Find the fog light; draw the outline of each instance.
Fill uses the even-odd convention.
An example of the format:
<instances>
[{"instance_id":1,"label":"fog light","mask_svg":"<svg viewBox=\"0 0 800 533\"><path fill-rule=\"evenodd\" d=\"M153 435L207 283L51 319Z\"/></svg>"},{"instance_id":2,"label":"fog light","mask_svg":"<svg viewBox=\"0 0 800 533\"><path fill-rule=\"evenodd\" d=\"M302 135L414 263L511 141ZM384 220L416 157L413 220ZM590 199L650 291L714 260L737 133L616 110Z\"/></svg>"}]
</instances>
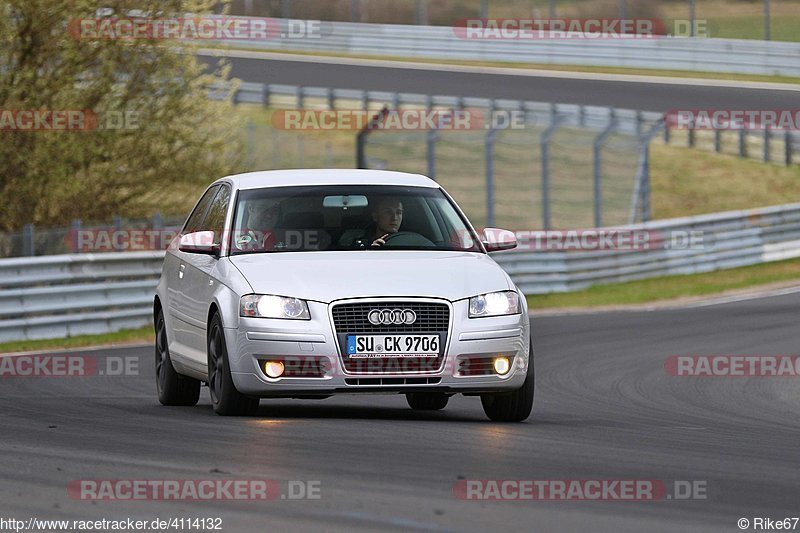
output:
<instances>
[{"instance_id":1,"label":"fog light","mask_svg":"<svg viewBox=\"0 0 800 533\"><path fill-rule=\"evenodd\" d=\"M495 358L494 363L494 369L496 373L500 375L504 375L509 372L510 368L510 362L508 357L503 356Z\"/></svg>"},{"instance_id":2,"label":"fog light","mask_svg":"<svg viewBox=\"0 0 800 533\"><path fill-rule=\"evenodd\" d=\"M265 374L271 378L277 378L281 376L284 372L285 367L282 361L268 361L264 363L264 370Z\"/></svg>"}]
</instances>

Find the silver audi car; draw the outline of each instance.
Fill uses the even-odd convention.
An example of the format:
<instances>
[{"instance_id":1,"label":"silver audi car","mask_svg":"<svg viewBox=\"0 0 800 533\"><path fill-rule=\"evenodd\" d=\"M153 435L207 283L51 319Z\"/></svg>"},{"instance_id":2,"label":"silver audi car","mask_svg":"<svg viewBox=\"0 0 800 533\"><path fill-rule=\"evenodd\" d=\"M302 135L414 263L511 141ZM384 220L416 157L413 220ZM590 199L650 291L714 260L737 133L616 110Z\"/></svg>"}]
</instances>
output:
<instances>
[{"instance_id":1,"label":"silver audi car","mask_svg":"<svg viewBox=\"0 0 800 533\"><path fill-rule=\"evenodd\" d=\"M207 383L214 411L221 415L255 415L261 398L323 398L342 393L404 394L412 409L433 410L445 408L451 395L479 396L486 415L494 421L523 421L531 414L534 394L534 370L530 328L525 297L487 253L516 247L514 233L490 228L479 235L447 192L426 176L375 170L292 170L248 173L221 178L206 189L167 251L154 302L156 380L159 400L163 405L196 405L202 383Z\"/></svg>"}]
</instances>

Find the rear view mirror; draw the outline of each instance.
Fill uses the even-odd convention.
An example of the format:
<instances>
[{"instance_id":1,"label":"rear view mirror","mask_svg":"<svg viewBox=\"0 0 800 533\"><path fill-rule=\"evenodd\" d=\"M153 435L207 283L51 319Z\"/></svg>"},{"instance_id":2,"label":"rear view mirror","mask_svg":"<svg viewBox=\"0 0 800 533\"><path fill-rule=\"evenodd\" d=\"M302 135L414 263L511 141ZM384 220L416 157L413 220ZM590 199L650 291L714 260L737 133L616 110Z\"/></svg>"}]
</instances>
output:
<instances>
[{"instance_id":1,"label":"rear view mirror","mask_svg":"<svg viewBox=\"0 0 800 533\"><path fill-rule=\"evenodd\" d=\"M337 196L326 196L323 200L323 207L330 208L341 208L345 209L358 207L359 208L368 207L368 200L366 196L362 195L339 195Z\"/></svg>"},{"instance_id":2,"label":"rear view mirror","mask_svg":"<svg viewBox=\"0 0 800 533\"><path fill-rule=\"evenodd\" d=\"M509 250L517 247L517 241L515 233L511 231L497 228L486 228L484 231L484 238L483 243L488 253L489 252L507 250Z\"/></svg>"},{"instance_id":3,"label":"rear view mirror","mask_svg":"<svg viewBox=\"0 0 800 533\"><path fill-rule=\"evenodd\" d=\"M212 255L219 255L220 251L220 244L214 242L215 236L215 231L199 231L182 235L180 239L179 250L183 252Z\"/></svg>"}]
</instances>

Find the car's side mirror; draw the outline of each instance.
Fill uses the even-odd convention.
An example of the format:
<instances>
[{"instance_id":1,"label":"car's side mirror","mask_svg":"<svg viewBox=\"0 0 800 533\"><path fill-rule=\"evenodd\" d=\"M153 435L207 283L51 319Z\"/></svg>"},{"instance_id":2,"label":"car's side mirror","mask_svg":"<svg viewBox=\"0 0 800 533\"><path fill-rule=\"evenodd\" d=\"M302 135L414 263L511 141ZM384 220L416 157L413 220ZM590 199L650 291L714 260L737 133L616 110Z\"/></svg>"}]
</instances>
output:
<instances>
[{"instance_id":1,"label":"car's side mirror","mask_svg":"<svg viewBox=\"0 0 800 533\"><path fill-rule=\"evenodd\" d=\"M483 233L484 237L483 242L484 246L488 252L507 250L513 249L517 247L517 241L515 233L511 231L497 228L486 228Z\"/></svg>"},{"instance_id":2,"label":"car's side mirror","mask_svg":"<svg viewBox=\"0 0 800 533\"><path fill-rule=\"evenodd\" d=\"M183 252L218 256L220 252L221 248L220 244L214 242L215 236L215 231L199 231L186 234L181 236L179 246L179 250Z\"/></svg>"}]
</instances>

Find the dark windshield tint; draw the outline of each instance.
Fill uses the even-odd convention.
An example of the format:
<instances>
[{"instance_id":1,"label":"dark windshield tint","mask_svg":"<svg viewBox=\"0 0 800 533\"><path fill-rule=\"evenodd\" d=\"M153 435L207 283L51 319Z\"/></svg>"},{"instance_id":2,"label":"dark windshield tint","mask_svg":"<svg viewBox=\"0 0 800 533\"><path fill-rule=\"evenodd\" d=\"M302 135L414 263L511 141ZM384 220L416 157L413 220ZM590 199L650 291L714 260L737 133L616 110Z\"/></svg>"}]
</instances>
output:
<instances>
[{"instance_id":1,"label":"dark windshield tint","mask_svg":"<svg viewBox=\"0 0 800 533\"><path fill-rule=\"evenodd\" d=\"M294 251L364 250L389 249L419 250L482 251L477 236L440 189L417 187L380 186L309 186L305 187L277 187L239 191L237 199L231 241L231 254ZM384 243L379 247L372 244L381 237Z\"/></svg>"}]
</instances>

